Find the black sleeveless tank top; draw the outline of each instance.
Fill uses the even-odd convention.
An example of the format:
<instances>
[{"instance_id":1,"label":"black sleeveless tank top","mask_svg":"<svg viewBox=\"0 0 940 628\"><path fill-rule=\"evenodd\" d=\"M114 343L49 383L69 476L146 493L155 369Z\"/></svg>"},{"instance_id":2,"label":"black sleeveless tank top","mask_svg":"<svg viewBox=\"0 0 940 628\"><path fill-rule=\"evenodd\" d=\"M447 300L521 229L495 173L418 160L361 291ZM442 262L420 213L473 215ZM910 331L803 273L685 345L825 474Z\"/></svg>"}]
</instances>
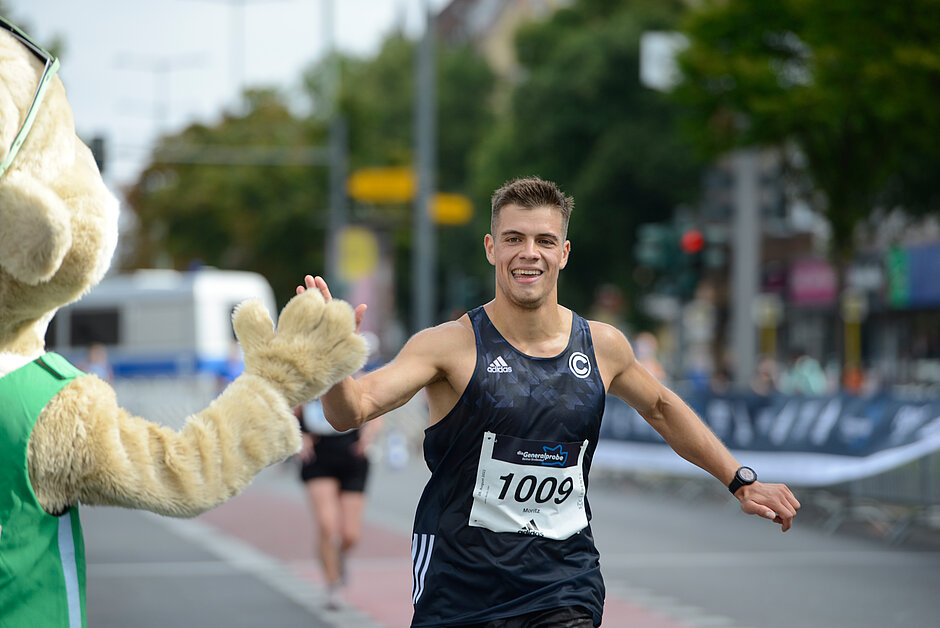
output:
<instances>
[{"instance_id":1,"label":"black sleeveless tank top","mask_svg":"<svg viewBox=\"0 0 940 628\"><path fill-rule=\"evenodd\" d=\"M605 389L598 371L588 322L574 313L568 347L555 358L534 358L519 352L500 335L481 306L469 313L476 339L476 367L464 393L448 415L425 431L424 457L432 473L417 507L413 539L413 628L470 624L560 607L582 606L593 612L595 625L600 623L605 591L589 521L591 517L586 495L588 476L604 410Z\"/></svg>"}]
</instances>

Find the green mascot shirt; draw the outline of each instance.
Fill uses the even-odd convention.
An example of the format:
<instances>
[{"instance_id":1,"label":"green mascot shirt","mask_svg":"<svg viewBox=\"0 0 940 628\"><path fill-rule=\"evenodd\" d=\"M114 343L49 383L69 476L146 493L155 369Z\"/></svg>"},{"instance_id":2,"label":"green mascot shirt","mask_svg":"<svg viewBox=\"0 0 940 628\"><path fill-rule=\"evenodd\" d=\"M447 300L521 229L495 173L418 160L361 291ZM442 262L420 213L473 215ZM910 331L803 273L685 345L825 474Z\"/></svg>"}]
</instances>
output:
<instances>
[{"instance_id":1,"label":"green mascot shirt","mask_svg":"<svg viewBox=\"0 0 940 628\"><path fill-rule=\"evenodd\" d=\"M40 505L30 483L27 460L28 442L38 416L50 399L81 372L57 354L49 353L0 379L0 628L61 628L80 628L85 626L85 567L84 544L77 506L58 517L47 514Z\"/></svg>"}]
</instances>

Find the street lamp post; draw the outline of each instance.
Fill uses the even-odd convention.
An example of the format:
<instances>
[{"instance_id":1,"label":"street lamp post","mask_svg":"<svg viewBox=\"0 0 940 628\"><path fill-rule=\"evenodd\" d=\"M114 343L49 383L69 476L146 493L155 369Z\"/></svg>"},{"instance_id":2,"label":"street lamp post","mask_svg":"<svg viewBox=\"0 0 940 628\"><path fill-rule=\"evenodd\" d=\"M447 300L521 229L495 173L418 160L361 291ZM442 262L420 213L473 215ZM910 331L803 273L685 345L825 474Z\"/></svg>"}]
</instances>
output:
<instances>
[{"instance_id":1,"label":"street lamp post","mask_svg":"<svg viewBox=\"0 0 940 628\"><path fill-rule=\"evenodd\" d=\"M415 143L418 185L418 192L415 200L412 263L413 299L413 331L418 331L434 324L435 301L436 235L431 214L431 206L435 185L435 132L436 128L435 43L434 20L428 0L423 0L422 7L425 23L424 35L419 45L416 63Z\"/></svg>"},{"instance_id":2,"label":"street lamp post","mask_svg":"<svg viewBox=\"0 0 940 628\"><path fill-rule=\"evenodd\" d=\"M758 295L759 281L761 233L759 211L759 177L756 149L741 149L733 155L735 177L734 192L734 217L732 265L732 343L734 354L734 384L741 389L746 389L756 366L756 329L753 311Z\"/></svg>"},{"instance_id":3,"label":"street lamp post","mask_svg":"<svg viewBox=\"0 0 940 628\"><path fill-rule=\"evenodd\" d=\"M348 218L348 200L346 192L346 181L348 173L348 139L346 122L338 108L340 78L339 59L335 44L334 9L333 0L323 0L323 35L328 60L326 65L325 106L325 114L329 122L329 212L326 247L326 273L337 296L345 296L346 286L341 282L340 261L340 235L346 225Z\"/></svg>"}]
</instances>

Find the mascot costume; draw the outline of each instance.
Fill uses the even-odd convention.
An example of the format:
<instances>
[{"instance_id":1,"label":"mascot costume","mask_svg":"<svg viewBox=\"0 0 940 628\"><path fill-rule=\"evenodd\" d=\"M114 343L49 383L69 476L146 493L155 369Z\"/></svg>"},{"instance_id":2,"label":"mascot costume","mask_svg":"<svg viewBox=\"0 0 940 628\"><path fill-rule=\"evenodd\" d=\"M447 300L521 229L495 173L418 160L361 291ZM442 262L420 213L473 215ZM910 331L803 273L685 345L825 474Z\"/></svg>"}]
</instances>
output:
<instances>
[{"instance_id":1,"label":"mascot costume","mask_svg":"<svg viewBox=\"0 0 940 628\"><path fill-rule=\"evenodd\" d=\"M245 357L245 371L205 409L189 418L178 432L136 416L119 407L113 388L95 375L85 375L60 356L44 351L44 331L58 308L75 301L100 281L107 269L117 241L118 204L104 184L89 149L78 139L63 85L56 74L59 62L13 25L0 18L0 372L0 627L85 626L85 560L78 504L107 505L146 510L174 517L192 517L225 501L243 489L260 470L299 451L301 439L292 408L316 396L363 365L367 351L365 340L356 333L353 310L338 299L326 304L316 290L294 297L282 310L276 330L262 303L248 300L236 309L232 320Z\"/></svg>"}]
</instances>

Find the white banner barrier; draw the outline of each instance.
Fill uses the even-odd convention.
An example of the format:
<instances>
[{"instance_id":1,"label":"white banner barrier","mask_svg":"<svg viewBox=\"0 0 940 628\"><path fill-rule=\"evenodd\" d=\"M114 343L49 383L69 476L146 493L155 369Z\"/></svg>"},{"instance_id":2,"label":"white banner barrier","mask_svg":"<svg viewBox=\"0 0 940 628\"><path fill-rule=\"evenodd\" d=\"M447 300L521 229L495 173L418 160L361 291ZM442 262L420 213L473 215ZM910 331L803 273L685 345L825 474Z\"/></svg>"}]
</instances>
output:
<instances>
[{"instance_id":1,"label":"white banner barrier","mask_svg":"<svg viewBox=\"0 0 940 628\"><path fill-rule=\"evenodd\" d=\"M808 487L828 486L878 475L940 450L940 400L906 401L883 395L866 399L842 395L814 398L705 395L687 400L739 461L759 470L761 479ZM633 409L616 398L609 396L601 436L593 461L594 468L700 477L707 474L677 455Z\"/></svg>"}]
</instances>

